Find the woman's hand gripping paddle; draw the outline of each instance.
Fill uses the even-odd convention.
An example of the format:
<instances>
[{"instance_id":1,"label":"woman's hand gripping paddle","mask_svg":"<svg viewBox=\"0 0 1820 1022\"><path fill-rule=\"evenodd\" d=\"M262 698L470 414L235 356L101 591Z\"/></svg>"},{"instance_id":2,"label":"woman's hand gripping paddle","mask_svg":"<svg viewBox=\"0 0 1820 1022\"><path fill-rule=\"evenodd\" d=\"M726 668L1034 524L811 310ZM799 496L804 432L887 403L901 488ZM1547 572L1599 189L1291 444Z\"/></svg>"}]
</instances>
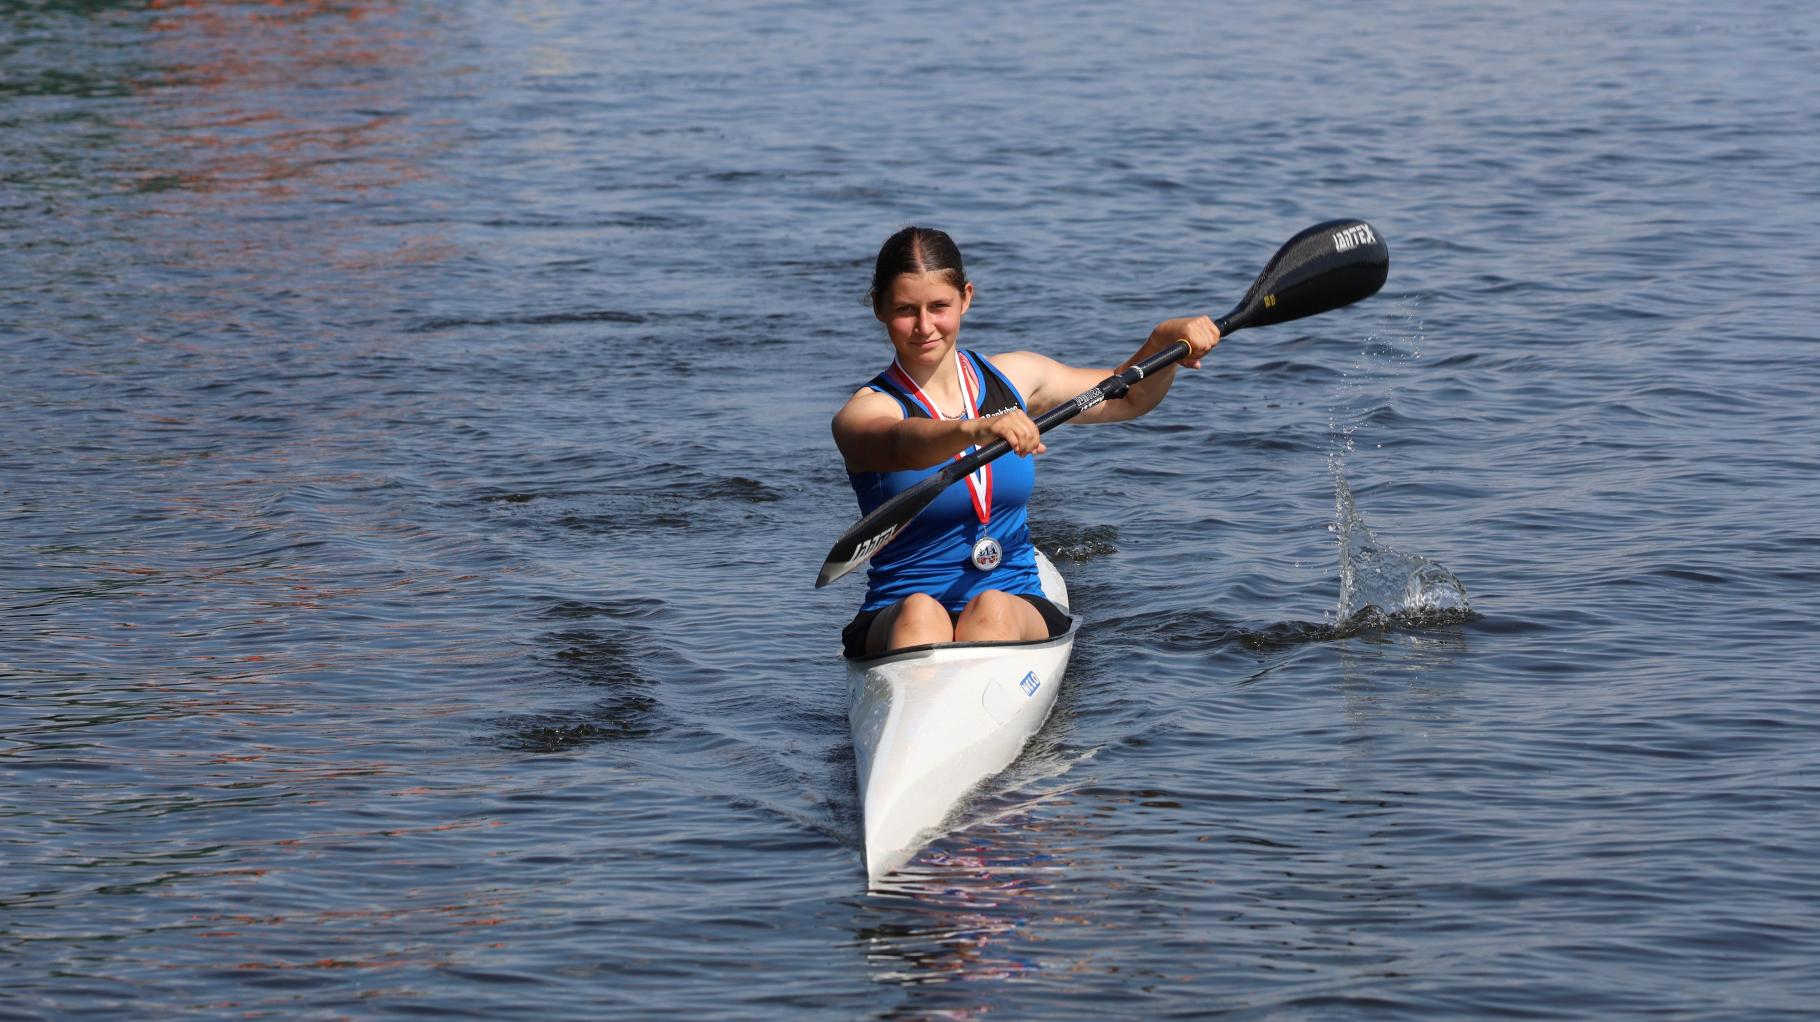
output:
<instances>
[{"instance_id":1,"label":"woman's hand gripping paddle","mask_svg":"<svg viewBox=\"0 0 1820 1022\"><path fill-rule=\"evenodd\" d=\"M1296 320L1348 305L1375 294L1388 277L1388 248L1372 226L1360 220L1341 218L1304 229L1281 246L1234 309L1214 322L1222 338L1237 330ZM963 458L952 460L940 471L881 505L842 535L829 552L816 581L818 589L863 565L948 487L1011 449L1002 438ZM1105 380L1084 393L1043 413L1033 421L1043 433L1104 401L1122 397L1133 384L1187 356L1191 347L1184 341Z\"/></svg>"}]
</instances>

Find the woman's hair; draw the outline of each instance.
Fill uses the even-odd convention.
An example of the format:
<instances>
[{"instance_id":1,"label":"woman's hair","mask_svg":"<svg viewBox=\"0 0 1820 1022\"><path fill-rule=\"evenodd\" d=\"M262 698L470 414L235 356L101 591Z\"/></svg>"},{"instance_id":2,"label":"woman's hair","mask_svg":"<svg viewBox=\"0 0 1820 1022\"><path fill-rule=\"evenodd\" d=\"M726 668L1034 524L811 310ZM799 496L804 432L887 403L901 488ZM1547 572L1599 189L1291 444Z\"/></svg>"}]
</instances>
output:
<instances>
[{"instance_id":1,"label":"woman's hair","mask_svg":"<svg viewBox=\"0 0 1820 1022\"><path fill-rule=\"evenodd\" d=\"M948 234L938 229L913 226L898 231L886 241L879 251L867 301L877 311L893 280L903 274L935 273L941 275L957 290L963 290L968 282L964 271L961 253Z\"/></svg>"}]
</instances>

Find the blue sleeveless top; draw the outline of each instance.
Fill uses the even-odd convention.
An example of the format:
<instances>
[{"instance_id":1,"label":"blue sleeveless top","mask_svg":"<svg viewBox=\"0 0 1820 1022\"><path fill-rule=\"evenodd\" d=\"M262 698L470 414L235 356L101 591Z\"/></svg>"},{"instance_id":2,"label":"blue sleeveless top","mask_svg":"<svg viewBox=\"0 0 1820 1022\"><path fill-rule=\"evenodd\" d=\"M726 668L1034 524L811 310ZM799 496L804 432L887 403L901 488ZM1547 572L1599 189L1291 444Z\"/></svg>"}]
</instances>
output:
<instances>
[{"instance_id":1,"label":"blue sleeveless top","mask_svg":"<svg viewBox=\"0 0 1820 1022\"><path fill-rule=\"evenodd\" d=\"M1035 482L1034 456L1007 454L992 462L992 508L983 533L997 540L1003 548L1003 561L988 573L972 565L969 555L983 530L965 480L955 482L895 536L868 563L869 588L861 611L881 610L916 592L931 595L952 612L959 612L975 596L990 588L1013 594L1043 595L1027 524L1026 506ZM946 462L921 470L847 473L863 515L946 466ZM979 354L963 350L984 386L978 411L983 415L1013 407L1028 410L1025 401L1008 379ZM866 385L896 398L908 417L929 417L919 404L882 374Z\"/></svg>"}]
</instances>

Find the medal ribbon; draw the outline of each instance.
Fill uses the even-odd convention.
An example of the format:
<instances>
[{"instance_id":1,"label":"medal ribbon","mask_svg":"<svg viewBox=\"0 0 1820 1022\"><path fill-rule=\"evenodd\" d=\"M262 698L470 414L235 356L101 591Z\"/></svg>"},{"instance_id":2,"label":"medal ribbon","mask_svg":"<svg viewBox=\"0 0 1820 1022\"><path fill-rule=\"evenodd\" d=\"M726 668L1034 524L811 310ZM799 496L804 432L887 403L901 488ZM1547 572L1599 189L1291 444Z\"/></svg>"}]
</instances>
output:
<instances>
[{"instance_id":1,"label":"medal ribbon","mask_svg":"<svg viewBox=\"0 0 1820 1022\"><path fill-rule=\"evenodd\" d=\"M977 418L984 389L969 359L963 358L958 348L954 354L957 376L964 402L963 414L954 418ZM965 479L976 515L982 527L989 523L992 503L992 467L989 462L972 473ZM947 418L895 359L887 375L915 401L933 420L940 421ZM953 456L958 459L972 452L976 447L969 447Z\"/></svg>"}]
</instances>

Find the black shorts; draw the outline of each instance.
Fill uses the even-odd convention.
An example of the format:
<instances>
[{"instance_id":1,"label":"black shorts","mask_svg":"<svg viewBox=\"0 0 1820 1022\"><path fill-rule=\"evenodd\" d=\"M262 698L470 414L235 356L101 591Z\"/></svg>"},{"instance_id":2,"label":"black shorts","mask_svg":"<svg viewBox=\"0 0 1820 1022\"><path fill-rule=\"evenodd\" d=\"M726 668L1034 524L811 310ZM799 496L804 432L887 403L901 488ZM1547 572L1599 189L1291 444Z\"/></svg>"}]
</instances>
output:
<instances>
[{"instance_id":1,"label":"black shorts","mask_svg":"<svg viewBox=\"0 0 1820 1022\"><path fill-rule=\"evenodd\" d=\"M842 637L844 656L849 659L864 659L866 643L871 625L889 607L867 611L860 611L843 630ZM1065 633L1072 623L1072 618L1059 607L1045 597L1027 594L1017 594L1038 610L1048 628L1050 638ZM951 622L957 621L959 616L957 612L949 611Z\"/></svg>"}]
</instances>

